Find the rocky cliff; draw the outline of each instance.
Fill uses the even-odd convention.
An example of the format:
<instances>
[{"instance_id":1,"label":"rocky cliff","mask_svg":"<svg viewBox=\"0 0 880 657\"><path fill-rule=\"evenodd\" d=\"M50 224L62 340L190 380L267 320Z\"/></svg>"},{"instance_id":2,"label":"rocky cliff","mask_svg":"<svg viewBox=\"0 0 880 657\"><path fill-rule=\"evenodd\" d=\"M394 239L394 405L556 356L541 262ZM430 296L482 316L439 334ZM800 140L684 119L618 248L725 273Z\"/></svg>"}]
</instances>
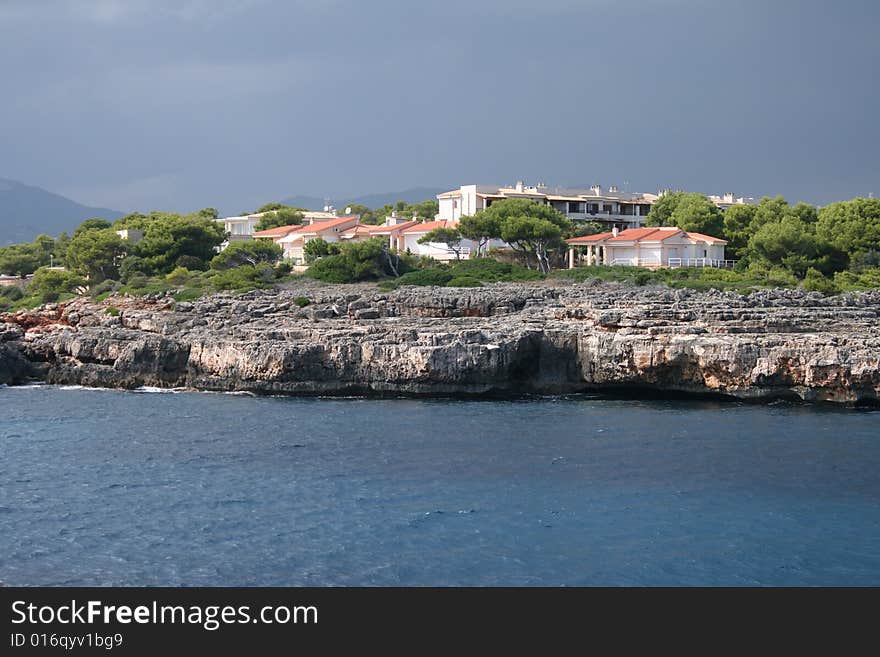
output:
<instances>
[{"instance_id":1,"label":"rocky cliff","mask_svg":"<svg viewBox=\"0 0 880 657\"><path fill-rule=\"evenodd\" d=\"M296 394L413 394L417 395L555 393L649 389L661 393L713 393L745 398L795 398L850 403L876 403L880 394L880 291L827 298L802 291L763 291L744 296L728 293L577 284L499 284L482 288L404 288L384 294L372 286L335 286L304 282L286 290L216 295L190 303L175 303L169 298L113 298L99 304L80 299L61 307L50 305L35 311L0 316L0 382L17 383L32 379L55 383L127 388L149 386ZM294 301L305 296L311 303L302 309Z\"/></svg>"}]
</instances>

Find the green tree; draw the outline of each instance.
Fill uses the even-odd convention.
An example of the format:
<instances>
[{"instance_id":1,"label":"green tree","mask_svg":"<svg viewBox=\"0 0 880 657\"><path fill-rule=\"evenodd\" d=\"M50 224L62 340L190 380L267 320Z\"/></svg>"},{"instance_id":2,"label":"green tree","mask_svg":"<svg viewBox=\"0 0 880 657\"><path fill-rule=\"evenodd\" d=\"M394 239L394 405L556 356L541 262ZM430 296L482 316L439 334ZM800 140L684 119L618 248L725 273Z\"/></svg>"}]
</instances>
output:
<instances>
[{"instance_id":1,"label":"green tree","mask_svg":"<svg viewBox=\"0 0 880 657\"><path fill-rule=\"evenodd\" d=\"M24 276L33 273L37 268L41 266L44 254L33 244L17 244L4 247L0 247L0 273L8 275Z\"/></svg>"},{"instance_id":2,"label":"green tree","mask_svg":"<svg viewBox=\"0 0 880 657\"><path fill-rule=\"evenodd\" d=\"M207 207L198 211L198 214L213 220L219 219L219 211L215 208L211 207Z\"/></svg>"},{"instance_id":3,"label":"green tree","mask_svg":"<svg viewBox=\"0 0 880 657\"><path fill-rule=\"evenodd\" d=\"M283 207L275 210L269 211L261 217L254 229L258 231L267 230L278 227L302 224L304 219L303 210L296 208L291 208Z\"/></svg>"},{"instance_id":4,"label":"green tree","mask_svg":"<svg viewBox=\"0 0 880 657\"><path fill-rule=\"evenodd\" d=\"M66 250L71 238L66 231L61 233L55 241L54 262L57 265L65 265L66 261Z\"/></svg>"},{"instance_id":5,"label":"green tree","mask_svg":"<svg viewBox=\"0 0 880 657\"><path fill-rule=\"evenodd\" d=\"M826 275L846 268L847 260L846 255L818 236L812 231L809 225L802 222L795 216L789 215L778 221L766 223L750 238L746 252L750 260L755 263L762 263L770 267L780 266L802 280L808 269L813 268Z\"/></svg>"},{"instance_id":6,"label":"green tree","mask_svg":"<svg viewBox=\"0 0 880 657\"><path fill-rule=\"evenodd\" d=\"M646 225L651 226L672 226L671 217L680 202L686 195L684 192L677 191L675 192L667 192L661 195L659 199L652 205L645 221Z\"/></svg>"},{"instance_id":7,"label":"green tree","mask_svg":"<svg viewBox=\"0 0 880 657\"><path fill-rule=\"evenodd\" d=\"M386 240L379 238L373 238L367 241L341 244L338 255L330 255L317 260L308 268L307 275L318 280L337 283L348 283L366 280L375 280L385 276L398 276L408 270L411 265L407 259L390 250Z\"/></svg>"},{"instance_id":8,"label":"green tree","mask_svg":"<svg viewBox=\"0 0 880 657\"><path fill-rule=\"evenodd\" d=\"M417 240L419 244L433 243L444 243L454 253L456 261L460 261L462 235L457 229L441 227L433 230L429 232Z\"/></svg>"},{"instance_id":9,"label":"green tree","mask_svg":"<svg viewBox=\"0 0 880 657\"><path fill-rule=\"evenodd\" d=\"M752 234L756 232L762 227L767 224L781 221L785 217L791 215L791 208L785 199L781 195L774 198L763 197L760 201L756 209L751 228Z\"/></svg>"},{"instance_id":10,"label":"green tree","mask_svg":"<svg viewBox=\"0 0 880 657\"><path fill-rule=\"evenodd\" d=\"M94 283L100 282L108 278L118 278L118 266L119 262L125 254L126 245L112 228L86 230L75 235L67 247L66 259L68 267L77 273L86 276Z\"/></svg>"},{"instance_id":11,"label":"green tree","mask_svg":"<svg viewBox=\"0 0 880 657\"><path fill-rule=\"evenodd\" d=\"M129 229L130 230L139 230L144 231L149 223L150 223L154 217L135 212L121 217L114 222L112 227L117 230Z\"/></svg>"},{"instance_id":12,"label":"green tree","mask_svg":"<svg viewBox=\"0 0 880 657\"><path fill-rule=\"evenodd\" d=\"M120 280L127 284L133 276L149 276L153 274L153 269L148 261L141 257L132 255L128 255L121 260L119 267Z\"/></svg>"},{"instance_id":13,"label":"green tree","mask_svg":"<svg viewBox=\"0 0 880 657\"><path fill-rule=\"evenodd\" d=\"M182 215L166 213L155 213L145 230L144 239L131 247L131 253L147 259L156 273L166 274L172 270L181 256L193 256L207 263L216 253L215 249L225 240L225 233L222 225L218 222L201 215Z\"/></svg>"},{"instance_id":14,"label":"green tree","mask_svg":"<svg viewBox=\"0 0 880 657\"><path fill-rule=\"evenodd\" d=\"M753 234L752 224L757 210L757 206L745 204L729 206L723 213L723 236L728 242L726 249L728 256L735 259L741 259L745 253L748 242Z\"/></svg>"},{"instance_id":15,"label":"green tree","mask_svg":"<svg viewBox=\"0 0 880 657\"><path fill-rule=\"evenodd\" d=\"M685 231L702 233L712 236L720 236L723 231L723 218L720 209L704 195L696 193L671 192L664 195L653 205L646 219L646 226L673 226Z\"/></svg>"},{"instance_id":16,"label":"green tree","mask_svg":"<svg viewBox=\"0 0 880 657\"><path fill-rule=\"evenodd\" d=\"M277 202L271 202L265 204L256 210L254 214L258 214L266 212L270 212L274 211L288 207L281 203Z\"/></svg>"},{"instance_id":17,"label":"green tree","mask_svg":"<svg viewBox=\"0 0 880 657\"><path fill-rule=\"evenodd\" d=\"M558 245L562 237L562 229L556 224L546 219L523 216L514 216L503 221L501 238L524 255L526 264L528 264L528 256L534 255L538 265L538 269L543 273L549 273L551 269L548 252L554 245Z\"/></svg>"},{"instance_id":18,"label":"green tree","mask_svg":"<svg viewBox=\"0 0 880 657\"><path fill-rule=\"evenodd\" d=\"M501 232L502 220L497 212L490 212L492 205L490 208L474 215L462 216L459 223L458 229L460 233L464 238L477 242L477 255L479 256L486 251L488 244L491 239L501 239Z\"/></svg>"},{"instance_id":19,"label":"green tree","mask_svg":"<svg viewBox=\"0 0 880 657\"><path fill-rule=\"evenodd\" d=\"M257 240L231 242L225 249L211 260L211 268L223 270L244 265L255 266L260 263L274 263L281 259L283 249L270 240L259 239Z\"/></svg>"},{"instance_id":20,"label":"green tree","mask_svg":"<svg viewBox=\"0 0 880 657\"><path fill-rule=\"evenodd\" d=\"M851 256L859 256L867 252L880 250L880 199L868 198L858 198L848 201L834 203L819 209L816 231L819 236Z\"/></svg>"},{"instance_id":21,"label":"green tree","mask_svg":"<svg viewBox=\"0 0 880 657\"><path fill-rule=\"evenodd\" d=\"M57 301L61 294L73 292L78 287L84 285L84 280L74 272L43 268L37 269L27 288L27 293L38 297L45 303Z\"/></svg>"},{"instance_id":22,"label":"green tree","mask_svg":"<svg viewBox=\"0 0 880 657\"><path fill-rule=\"evenodd\" d=\"M108 229L112 227L111 222L98 218L92 218L84 221L74 230L73 235L74 238L87 231L96 230Z\"/></svg>"},{"instance_id":23,"label":"green tree","mask_svg":"<svg viewBox=\"0 0 880 657\"><path fill-rule=\"evenodd\" d=\"M321 237L308 240L303 247L303 252L306 263L312 263L321 258L339 253L339 245L336 243L329 243Z\"/></svg>"}]
</instances>

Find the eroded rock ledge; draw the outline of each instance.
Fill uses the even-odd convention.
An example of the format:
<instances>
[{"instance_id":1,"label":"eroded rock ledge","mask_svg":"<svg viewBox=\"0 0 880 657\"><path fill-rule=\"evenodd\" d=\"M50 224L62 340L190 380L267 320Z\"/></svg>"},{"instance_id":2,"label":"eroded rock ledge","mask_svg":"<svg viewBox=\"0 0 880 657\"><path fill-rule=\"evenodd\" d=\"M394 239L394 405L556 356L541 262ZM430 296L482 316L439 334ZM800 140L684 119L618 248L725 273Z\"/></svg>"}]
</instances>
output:
<instances>
[{"instance_id":1,"label":"eroded rock ledge","mask_svg":"<svg viewBox=\"0 0 880 657\"><path fill-rule=\"evenodd\" d=\"M13 384L35 379L55 383L127 388L149 386L297 394L405 394L424 395L552 393L643 388L663 393L713 393L745 398L794 398L849 403L877 403L880 390L880 291L824 298L814 293L786 290L763 291L744 296L729 293L591 285L499 284L482 288L405 288L384 294L372 286L336 286L302 282L286 290L216 295L191 303L175 303L168 297L148 299L114 298L98 304L83 300L12 315L0 315L0 382ZM306 296L312 303L301 309L293 300Z\"/></svg>"}]
</instances>

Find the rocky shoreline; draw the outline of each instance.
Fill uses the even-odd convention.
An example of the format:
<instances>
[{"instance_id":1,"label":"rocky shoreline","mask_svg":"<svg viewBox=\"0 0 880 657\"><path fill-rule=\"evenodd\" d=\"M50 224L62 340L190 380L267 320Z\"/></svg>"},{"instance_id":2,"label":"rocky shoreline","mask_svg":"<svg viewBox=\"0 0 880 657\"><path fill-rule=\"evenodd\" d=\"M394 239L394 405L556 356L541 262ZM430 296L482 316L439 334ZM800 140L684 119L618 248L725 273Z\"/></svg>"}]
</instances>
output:
<instances>
[{"instance_id":1,"label":"rocky shoreline","mask_svg":"<svg viewBox=\"0 0 880 657\"><path fill-rule=\"evenodd\" d=\"M488 395L549 394L640 389L653 394L721 395L744 399L795 399L853 404L876 404L880 398L880 291L827 297L798 290L766 290L747 295L596 284L498 284L477 288L404 288L384 293L372 285L338 286L302 281L280 290L214 295L189 303L176 303L168 296L150 298L118 297L99 303L84 299L0 317L0 383L15 385L29 381L127 389L146 386L280 394L337 395ZM306 297L310 304L301 308L295 300Z\"/></svg>"}]
</instances>

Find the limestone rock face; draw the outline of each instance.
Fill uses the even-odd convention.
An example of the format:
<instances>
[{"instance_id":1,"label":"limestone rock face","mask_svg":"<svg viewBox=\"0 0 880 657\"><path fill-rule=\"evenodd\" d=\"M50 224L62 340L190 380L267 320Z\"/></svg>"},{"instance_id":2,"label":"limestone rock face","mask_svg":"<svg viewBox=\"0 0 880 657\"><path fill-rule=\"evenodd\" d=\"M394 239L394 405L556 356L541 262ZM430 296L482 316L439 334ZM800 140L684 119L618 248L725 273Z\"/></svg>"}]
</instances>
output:
<instances>
[{"instance_id":1,"label":"limestone rock face","mask_svg":"<svg viewBox=\"0 0 880 657\"><path fill-rule=\"evenodd\" d=\"M79 299L64 306L0 316L0 383L15 383L34 378L54 383L127 388L150 386L297 394L408 394L423 395L557 393L645 388L662 393L722 394L743 398L796 398L847 403L876 402L880 397L880 291L827 298L798 290L759 291L746 296L730 293L576 284L499 284L478 288L403 288L384 294L373 286L303 285L285 290L216 295L176 305L167 296L150 299L112 298L100 304ZM311 303L303 309L292 300L305 296ZM111 304L120 312L105 312Z\"/></svg>"}]
</instances>

